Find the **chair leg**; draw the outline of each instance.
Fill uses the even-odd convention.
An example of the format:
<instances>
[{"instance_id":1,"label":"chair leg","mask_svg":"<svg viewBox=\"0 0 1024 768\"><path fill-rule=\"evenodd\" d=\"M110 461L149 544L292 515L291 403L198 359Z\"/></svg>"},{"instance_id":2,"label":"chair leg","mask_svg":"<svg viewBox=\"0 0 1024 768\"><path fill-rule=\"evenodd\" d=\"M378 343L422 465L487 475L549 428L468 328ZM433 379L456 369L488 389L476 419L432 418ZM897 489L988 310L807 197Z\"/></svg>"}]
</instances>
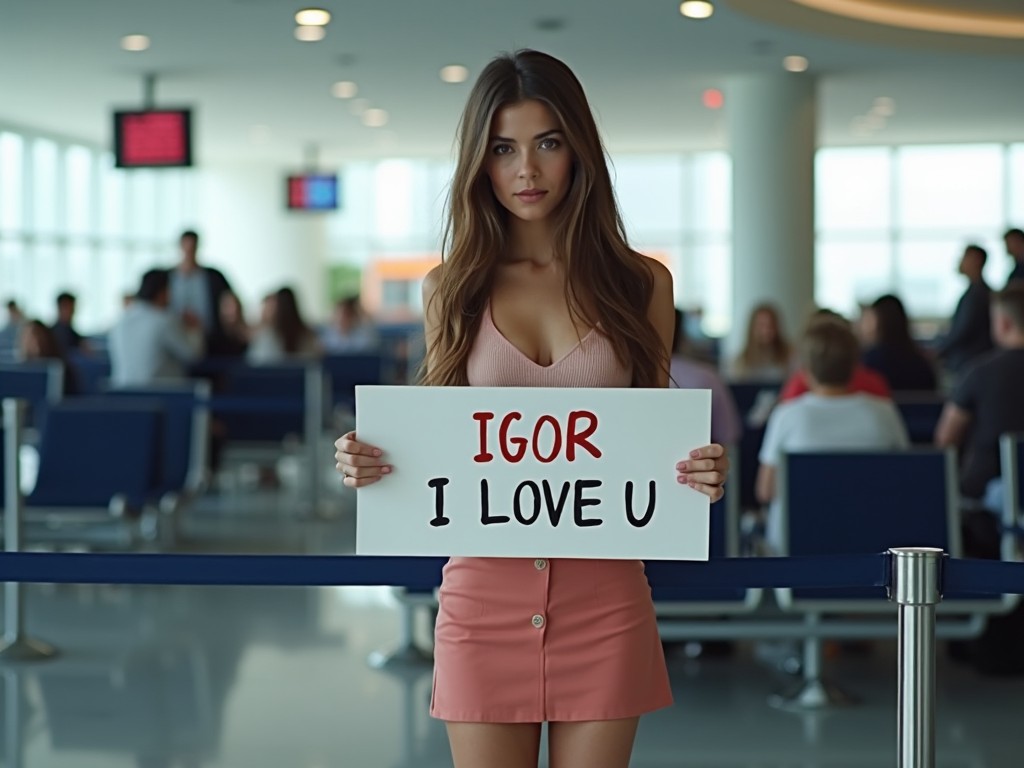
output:
<instances>
[{"instance_id":1,"label":"chair leg","mask_svg":"<svg viewBox=\"0 0 1024 768\"><path fill-rule=\"evenodd\" d=\"M417 603L409 600L407 595L400 596L401 608L399 616L400 620L399 646L390 652L376 651L369 655L368 662L371 667L381 669L428 664L433 664L433 654L429 651L424 650L416 644L415 635L415 610Z\"/></svg>"},{"instance_id":2,"label":"chair leg","mask_svg":"<svg viewBox=\"0 0 1024 768\"><path fill-rule=\"evenodd\" d=\"M846 706L857 703L857 699L833 682L825 679L821 675L822 649L822 638L812 635L803 641L804 645L802 679L797 685L783 693L769 696L768 704L774 708L795 711L818 710L831 707ZM812 614L805 618L809 627L817 625L819 616Z\"/></svg>"}]
</instances>

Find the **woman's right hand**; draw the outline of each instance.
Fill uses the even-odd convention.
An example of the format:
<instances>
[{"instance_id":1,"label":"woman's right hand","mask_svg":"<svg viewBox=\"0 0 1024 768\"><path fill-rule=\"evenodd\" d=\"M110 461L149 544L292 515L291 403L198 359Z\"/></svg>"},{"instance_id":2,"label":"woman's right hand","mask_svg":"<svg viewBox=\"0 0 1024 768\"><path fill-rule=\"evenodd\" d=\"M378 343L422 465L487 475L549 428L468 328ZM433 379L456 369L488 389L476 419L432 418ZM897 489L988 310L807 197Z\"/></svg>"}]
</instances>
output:
<instances>
[{"instance_id":1,"label":"woman's right hand","mask_svg":"<svg viewBox=\"0 0 1024 768\"><path fill-rule=\"evenodd\" d=\"M358 488L377 482L384 476L392 472L393 467L382 460L383 450L358 441L354 430L342 436L335 442L336 452L336 469L343 477L343 484L348 487Z\"/></svg>"}]
</instances>

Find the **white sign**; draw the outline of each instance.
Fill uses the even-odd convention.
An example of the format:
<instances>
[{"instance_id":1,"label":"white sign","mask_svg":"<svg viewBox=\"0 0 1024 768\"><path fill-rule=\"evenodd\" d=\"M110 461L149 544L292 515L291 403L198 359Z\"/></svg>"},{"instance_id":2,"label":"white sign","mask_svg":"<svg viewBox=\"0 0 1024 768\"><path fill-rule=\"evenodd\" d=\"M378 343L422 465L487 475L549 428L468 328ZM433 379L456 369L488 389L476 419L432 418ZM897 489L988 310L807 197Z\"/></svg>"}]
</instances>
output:
<instances>
[{"instance_id":1,"label":"white sign","mask_svg":"<svg viewBox=\"0 0 1024 768\"><path fill-rule=\"evenodd\" d=\"M377 555L433 555L704 560L708 559L709 499L678 481L675 465L693 449L709 444L711 399L709 390L356 386L357 439L380 448L394 471L378 482L358 490L357 553Z\"/></svg>"}]
</instances>

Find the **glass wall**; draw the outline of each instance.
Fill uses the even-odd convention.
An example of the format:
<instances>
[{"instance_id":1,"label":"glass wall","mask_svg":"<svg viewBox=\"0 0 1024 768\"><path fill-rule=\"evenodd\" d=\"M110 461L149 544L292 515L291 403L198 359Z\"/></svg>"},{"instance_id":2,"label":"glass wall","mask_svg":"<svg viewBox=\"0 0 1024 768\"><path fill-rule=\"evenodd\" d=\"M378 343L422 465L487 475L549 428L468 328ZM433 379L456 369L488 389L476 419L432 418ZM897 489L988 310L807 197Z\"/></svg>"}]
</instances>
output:
<instances>
[{"instance_id":1,"label":"glass wall","mask_svg":"<svg viewBox=\"0 0 1024 768\"><path fill-rule=\"evenodd\" d=\"M987 277L994 287L1001 287L1010 268L1001 237L1007 226L1024 226L1024 144L824 148L817 155L816 226L816 300L847 315L884 292L898 292L916 317L948 318L964 286L955 269L965 244L975 241L990 251ZM32 316L51 322L55 294L66 289L79 294L79 323L84 332L99 332L116 319L123 294L134 289L144 268L173 262L175 236L185 227L198 224L195 197L198 170L124 171L112 167L112 156L95 148L0 128L0 299L18 299ZM666 263L674 273L677 305L702 312L705 332L715 335L728 332L731 307L731 163L726 152L613 156L612 173L627 233L634 247ZM367 274L379 273L378 298L382 304L407 304L409 312L419 312L419 279L439 257L444 208L452 166L448 160L394 159L347 163L341 168L341 209L324 220L333 264L359 266Z\"/></svg>"},{"instance_id":2,"label":"glass wall","mask_svg":"<svg viewBox=\"0 0 1024 768\"><path fill-rule=\"evenodd\" d=\"M112 155L96 148L0 128L0 301L16 300L30 316L51 323L55 317L55 295L68 290L79 297L76 322L82 332L95 333L106 329L118 316L123 295L136 289L141 272L153 265L173 263L176 233L195 222L193 191L194 171L177 169L127 171L114 168Z\"/></svg>"}]
</instances>

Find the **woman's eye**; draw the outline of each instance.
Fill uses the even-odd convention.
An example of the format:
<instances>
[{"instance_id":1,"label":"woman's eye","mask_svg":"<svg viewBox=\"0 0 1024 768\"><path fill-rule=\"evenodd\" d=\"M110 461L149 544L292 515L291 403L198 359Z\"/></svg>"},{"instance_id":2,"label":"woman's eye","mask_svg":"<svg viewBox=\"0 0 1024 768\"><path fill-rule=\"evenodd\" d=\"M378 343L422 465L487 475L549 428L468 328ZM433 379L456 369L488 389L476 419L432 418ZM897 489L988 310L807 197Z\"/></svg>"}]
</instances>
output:
<instances>
[{"instance_id":1,"label":"woman's eye","mask_svg":"<svg viewBox=\"0 0 1024 768\"><path fill-rule=\"evenodd\" d=\"M560 142L556 139L552 138L547 138L541 142L540 148L545 149L555 149L560 146Z\"/></svg>"},{"instance_id":2,"label":"woman's eye","mask_svg":"<svg viewBox=\"0 0 1024 768\"><path fill-rule=\"evenodd\" d=\"M511 153L512 149L509 145L505 144L494 145L493 153L497 155L501 155Z\"/></svg>"}]
</instances>

